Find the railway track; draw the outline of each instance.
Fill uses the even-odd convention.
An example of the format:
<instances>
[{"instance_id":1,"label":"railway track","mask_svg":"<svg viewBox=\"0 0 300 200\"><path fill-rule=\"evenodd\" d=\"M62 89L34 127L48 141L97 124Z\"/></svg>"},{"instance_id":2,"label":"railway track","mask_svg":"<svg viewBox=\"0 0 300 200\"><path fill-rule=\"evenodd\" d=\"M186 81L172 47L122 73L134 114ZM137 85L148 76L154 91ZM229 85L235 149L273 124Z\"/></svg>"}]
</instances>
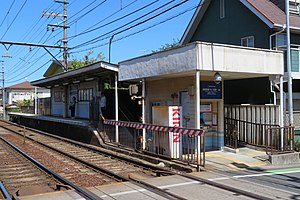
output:
<instances>
[{"instance_id":1,"label":"railway track","mask_svg":"<svg viewBox=\"0 0 300 200\"><path fill-rule=\"evenodd\" d=\"M109 184L119 181L127 181L144 188L168 199L185 199L141 181L141 179L155 177L167 172L153 165L146 168L146 164L142 164L138 165L136 162L132 163L127 159L122 160L120 156L95 151L85 148L53 138L31 131L27 130L24 135L20 134L25 131L19 127L9 123L1 121L0 126L5 127L6 131L10 131L18 134L6 134L2 135L3 138L19 147L21 150L25 151L40 162L47 166L64 178L81 187L100 186L98 185ZM105 181L103 180L112 179L116 181Z\"/></svg>"},{"instance_id":2,"label":"railway track","mask_svg":"<svg viewBox=\"0 0 300 200\"><path fill-rule=\"evenodd\" d=\"M25 195L29 193L32 194L44 192L49 192L58 190L57 185L63 185L62 183L56 180L48 174L43 171L35 165L15 151L15 150L2 140L0 140L0 175L3 186L9 194L15 194L17 193Z\"/></svg>"},{"instance_id":3,"label":"railway track","mask_svg":"<svg viewBox=\"0 0 300 200\"><path fill-rule=\"evenodd\" d=\"M91 168L104 174L108 174L108 177L113 177L122 181L127 181L144 188L167 199L186 199L184 198L142 181L141 179L155 177L162 174L177 175L196 181L203 183L235 193L256 199L261 199L268 200L268 198L249 192L237 189L230 186L226 186L221 184L184 173L167 169L159 168L150 164L146 164L140 161L139 162L129 158L126 155L106 150L97 150L93 148L86 147L86 145L82 146L77 142L73 143L68 143L65 141L43 135L30 129L25 132L27 144L32 143L39 144L40 146L45 145L50 149L59 153L67 157L71 157L74 161L82 163L90 168ZM20 126L16 126L10 123L0 121L0 126L15 133L18 133L19 141L24 131ZM11 133L9 137L13 137ZM4 136L7 137L8 134Z\"/></svg>"}]
</instances>

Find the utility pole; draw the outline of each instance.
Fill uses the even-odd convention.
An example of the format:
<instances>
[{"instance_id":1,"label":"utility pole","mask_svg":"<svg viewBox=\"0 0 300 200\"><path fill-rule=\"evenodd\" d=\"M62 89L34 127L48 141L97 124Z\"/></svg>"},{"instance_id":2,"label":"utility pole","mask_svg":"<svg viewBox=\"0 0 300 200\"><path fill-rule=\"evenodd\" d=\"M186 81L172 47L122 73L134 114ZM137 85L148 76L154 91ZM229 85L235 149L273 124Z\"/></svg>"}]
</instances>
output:
<instances>
[{"instance_id":1,"label":"utility pole","mask_svg":"<svg viewBox=\"0 0 300 200\"><path fill-rule=\"evenodd\" d=\"M290 24L289 15L290 17L289 10L289 0L285 0L286 18L286 26L287 44L287 58L286 56L287 61L287 65L288 81L288 106L289 118L289 122L290 126L294 126L293 113L293 96L292 83L291 64L291 57L290 53L291 49L290 40Z\"/></svg>"},{"instance_id":2,"label":"utility pole","mask_svg":"<svg viewBox=\"0 0 300 200\"><path fill-rule=\"evenodd\" d=\"M63 17L63 25L55 24L48 24L47 26L47 30L48 30L50 26L53 32L54 30L54 28L63 28L64 32L64 36L62 40L64 48L63 59L64 59L65 71L68 71L68 46L67 29L70 27L68 26L67 25L67 4L68 4L67 0L61 1L55 0L56 3L62 3L64 8L63 14L53 12L49 12L43 11L42 16L46 16L50 17L51 16L55 18L58 17Z\"/></svg>"},{"instance_id":3,"label":"utility pole","mask_svg":"<svg viewBox=\"0 0 300 200\"><path fill-rule=\"evenodd\" d=\"M6 101L5 88L4 79L5 81L4 74L4 61L2 61L2 92L3 108L3 118L5 121L6 117L6 111L5 106L6 108ZM4 47L6 48L6 54L1 57L6 58L12 58L12 57L11 54L10 56L8 52L9 48Z\"/></svg>"}]
</instances>

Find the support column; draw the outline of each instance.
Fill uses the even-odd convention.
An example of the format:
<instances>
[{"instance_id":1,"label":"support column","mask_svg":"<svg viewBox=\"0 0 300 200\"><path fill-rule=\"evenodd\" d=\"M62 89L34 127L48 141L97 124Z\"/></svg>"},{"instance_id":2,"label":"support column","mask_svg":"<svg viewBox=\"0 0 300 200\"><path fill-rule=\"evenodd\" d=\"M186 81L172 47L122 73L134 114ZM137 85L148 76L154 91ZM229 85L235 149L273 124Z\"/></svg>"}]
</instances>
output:
<instances>
[{"instance_id":1,"label":"support column","mask_svg":"<svg viewBox=\"0 0 300 200\"><path fill-rule=\"evenodd\" d=\"M119 109L118 102L118 76L116 72L115 77L115 120L117 121L119 120L118 111L119 110L118 107ZM115 135L116 141L118 144L119 140L119 132L118 125L116 125L115 128Z\"/></svg>"},{"instance_id":2,"label":"support column","mask_svg":"<svg viewBox=\"0 0 300 200\"><path fill-rule=\"evenodd\" d=\"M200 91L201 93L200 86L200 70L197 70L196 73L196 114L195 119L196 129L200 129ZM198 170L200 170L201 160L201 136L198 136L197 139L197 160Z\"/></svg>"},{"instance_id":3,"label":"support column","mask_svg":"<svg viewBox=\"0 0 300 200\"><path fill-rule=\"evenodd\" d=\"M143 79L142 82L142 123L145 123L145 79ZM143 136L142 134L143 140L142 145L142 149L145 150L146 146L146 129L143 129Z\"/></svg>"}]
</instances>

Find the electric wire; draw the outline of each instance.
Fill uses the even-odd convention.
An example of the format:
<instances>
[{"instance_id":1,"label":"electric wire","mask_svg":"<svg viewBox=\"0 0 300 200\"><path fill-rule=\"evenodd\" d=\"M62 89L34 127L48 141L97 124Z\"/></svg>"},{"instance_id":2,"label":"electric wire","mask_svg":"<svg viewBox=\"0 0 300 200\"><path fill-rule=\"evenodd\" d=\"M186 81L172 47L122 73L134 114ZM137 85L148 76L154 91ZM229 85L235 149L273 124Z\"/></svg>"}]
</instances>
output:
<instances>
[{"instance_id":1,"label":"electric wire","mask_svg":"<svg viewBox=\"0 0 300 200\"><path fill-rule=\"evenodd\" d=\"M86 29L87 30L91 28L92 28L94 27L92 26L95 26L108 19L121 11L130 6L134 3L138 1L139 0L135 0L133 1L125 6L125 7L122 8L108 16L104 18L104 19L90 27L90 28ZM62 29L61 31L57 33L57 34L52 37L54 37L63 32ZM77 36L72 36L75 37ZM72 37L71 40L73 39ZM52 39L51 37L50 39Z\"/></svg>"},{"instance_id":2,"label":"electric wire","mask_svg":"<svg viewBox=\"0 0 300 200\"><path fill-rule=\"evenodd\" d=\"M123 16L109 22L98 27L92 28L96 25L100 23L95 24L84 31L76 35L72 36L69 37L70 40L75 37L76 37L92 32L109 25L126 18L130 16L131 16L131 15L143 10L148 7L158 2L160 0L156 0L152 2L151 2L148 4L127 14Z\"/></svg>"},{"instance_id":3,"label":"electric wire","mask_svg":"<svg viewBox=\"0 0 300 200\"><path fill-rule=\"evenodd\" d=\"M94 43L98 41L97 40L111 33L113 33L112 35L110 36L113 36L129 30L147 22L169 11L180 6L189 1L190 0L184 0L179 3L178 3L159 13L133 25L115 33L114 33L113 32L119 29L124 27L133 22L137 21L137 19L133 20L134 21L129 22L124 25L106 33L101 35L97 37L87 41L87 42L82 43L74 47L71 48L73 49L80 48ZM175 0L171 0L173 1L170 1L156 9L155 10L159 9L163 6L165 6L169 4ZM142 16L148 15L151 13L149 12Z\"/></svg>"},{"instance_id":4,"label":"electric wire","mask_svg":"<svg viewBox=\"0 0 300 200\"><path fill-rule=\"evenodd\" d=\"M13 20L10 24L6 30L4 34L1 38L1 40L2 40L12 25L20 13L24 7L28 0L25 0L21 7L17 13Z\"/></svg>"},{"instance_id":5,"label":"electric wire","mask_svg":"<svg viewBox=\"0 0 300 200\"><path fill-rule=\"evenodd\" d=\"M203 4L198 4L195 6L193 6L187 9L186 10L176 14L159 22L145 28L135 32L122 37L114 40L112 40L112 43L122 40L129 37L145 31L162 24L167 22L186 13L194 10ZM108 45L110 43L108 42L102 44L94 46L93 47L78 51L71 52L69 53L75 54L80 53L85 51L89 51L96 48Z\"/></svg>"},{"instance_id":6,"label":"electric wire","mask_svg":"<svg viewBox=\"0 0 300 200\"><path fill-rule=\"evenodd\" d=\"M8 10L5 16L0 25L0 29L1 28L5 20L9 14L11 9L13 6L15 2L15 0L13 0L13 1Z\"/></svg>"}]
</instances>

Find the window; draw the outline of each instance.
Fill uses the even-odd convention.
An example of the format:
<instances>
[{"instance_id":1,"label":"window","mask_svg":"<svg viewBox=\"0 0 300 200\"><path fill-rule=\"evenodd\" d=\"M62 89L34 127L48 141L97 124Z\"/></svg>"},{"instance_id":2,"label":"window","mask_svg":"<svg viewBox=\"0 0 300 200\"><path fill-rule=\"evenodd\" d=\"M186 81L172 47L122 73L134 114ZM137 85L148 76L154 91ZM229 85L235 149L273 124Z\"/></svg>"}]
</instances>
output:
<instances>
[{"instance_id":1,"label":"window","mask_svg":"<svg viewBox=\"0 0 300 200\"><path fill-rule=\"evenodd\" d=\"M220 19L221 19L225 18L225 0L220 0Z\"/></svg>"},{"instance_id":2,"label":"window","mask_svg":"<svg viewBox=\"0 0 300 200\"><path fill-rule=\"evenodd\" d=\"M281 47L285 47L287 45L287 41L286 34L277 34L276 37L276 42L275 46L276 48Z\"/></svg>"},{"instance_id":3,"label":"window","mask_svg":"<svg viewBox=\"0 0 300 200\"><path fill-rule=\"evenodd\" d=\"M78 91L79 95L78 100L81 101L91 101L93 97L93 89L91 88L87 89L81 89Z\"/></svg>"},{"instance_id":4,"label":"window","mask_svg":"<svg viewBox=\"0 0 300 200\"><path fill-rule=\"evenodd\" d=\"M254 47L254 36L248 36L250 37L245 37L241 39L241 45L247 47Z\"/></svg>"},{"instance_id":5,"label":"window","mask_svg":"<svg viewBox=\"0 0 300 200\"><path fill-rule=\"evenodd\" d=\"M299 15L299 9L300 11L299 7L299 3L298 3L295 1L290 1L289 4L289 9L290 13Z\"/></svg>"},{"instance_id":6,"label":"window","mask_svg":"<svg viewBox=\"0 0 300 200\"><path fill-rule=\"evenodd\" d=\"M54 101L57 102L62 102L63 98L62 99L63 95L63 92L61 91L58 91L54 92Z\"/></svg>"}]
</instances>

